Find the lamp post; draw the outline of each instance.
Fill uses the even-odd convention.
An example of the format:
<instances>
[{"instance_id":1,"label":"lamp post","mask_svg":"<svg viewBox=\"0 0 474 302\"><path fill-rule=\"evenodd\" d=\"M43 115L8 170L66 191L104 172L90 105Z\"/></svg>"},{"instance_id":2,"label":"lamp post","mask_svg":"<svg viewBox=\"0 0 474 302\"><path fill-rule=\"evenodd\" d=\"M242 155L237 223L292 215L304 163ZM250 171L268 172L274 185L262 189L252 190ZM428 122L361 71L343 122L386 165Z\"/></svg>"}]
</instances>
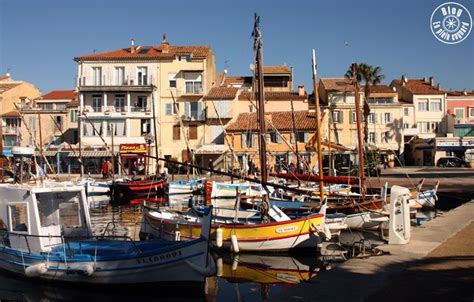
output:
<instances>
[{"instance_id":1,"label":"lamp post","mask_svg":"<svg viewBox=\"0 0 474 302\"><path fill-rule=\"evenodd\" d=\"M146 166L146 175L148 175L149 169L149 164L150 154L151 144L153 140L154 142L154 136L149 133L147 133L144 137L145 141L147 144L148 145L147 154L148 155L146 161L147 161Z\"/></svg>"}]
</instances>

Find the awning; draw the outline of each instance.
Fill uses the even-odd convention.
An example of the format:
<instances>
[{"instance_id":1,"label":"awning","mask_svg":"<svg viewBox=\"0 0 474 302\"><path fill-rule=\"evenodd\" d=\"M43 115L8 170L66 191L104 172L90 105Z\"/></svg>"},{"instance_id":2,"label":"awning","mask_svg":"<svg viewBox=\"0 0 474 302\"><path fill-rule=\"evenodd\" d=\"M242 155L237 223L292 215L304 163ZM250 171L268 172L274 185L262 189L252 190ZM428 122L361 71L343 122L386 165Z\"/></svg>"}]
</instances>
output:
<instances>
[{"instance_id":1,"label":"awning","mask_svg":"<svg viewBox=\"0 0 474 302\"><path fill-rule=\"evenodd\" d=\"M109 151L105 150L102 150L98 151L82 151L82 157L94 157L98 158L103 157L111 157L111 153ZM79 151L76 151L74 155L74 152L70 152L68 157L79 157Z\"/></svg>"},{"instance_id":2,"label":"awning","mask_svg":"<svg viewBox=\"0 0 474 302\"><path fill-rule=\"evenodd\" d=\"M203 145L195 151L195 154L222 154L226 152L230 151L229 147L225 145Z\"/></svg>"},{"instance_id":3,"label":"awning","mask_svg":"<svg viewBox=\"0 0 474 302\"><path fill-rule=\"evenodd\" d=\"M50 157L56 156L58 151L56 150L46 150L44 151L43 152L43 156ZM35 156L41 156L41 152L39 151L35 151Z\"/></svg>"}]
</instances>

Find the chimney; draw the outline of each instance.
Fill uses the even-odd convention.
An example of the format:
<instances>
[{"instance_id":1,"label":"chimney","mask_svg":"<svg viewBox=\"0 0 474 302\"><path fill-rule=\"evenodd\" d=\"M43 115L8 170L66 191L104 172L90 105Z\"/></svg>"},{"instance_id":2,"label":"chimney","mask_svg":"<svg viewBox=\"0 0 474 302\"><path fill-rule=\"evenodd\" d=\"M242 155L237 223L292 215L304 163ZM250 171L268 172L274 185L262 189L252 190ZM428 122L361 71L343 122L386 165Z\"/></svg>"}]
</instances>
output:
<instances>
[{"instance_id":1,"label":"chimney","mask_svg":"<svg viewBox=\"0 0 474 302\"><path fill-rule=\"evenodd\" d=\"M169 53L169 44L166 39L166 33L164 33L163 36L161 44L162 52L163 53Z\"/></svg>"},{"instance_id":2,"label":"chimney","mask_svg":"<svg viewBox=\"0 0 474 302\"><path fill-rule=\"evenodd\" d=\"M300 96L304 96L305 94L305 88L303 84L299 84L301 85L298 85L298 95Z\"/></svg>"},{"instance_id":3,"label":"chimney","mask_svg":"<svg viewBox=\"0 0 474 302\"><path fill-rule=\"evenodd\" d=\"M407 81L407 77L404 75L403 74L401 78L402 84L404 86L406 85L404 83L408 82Z\"/></svg>"},{"instance_id":4,"label":"chimney","mask_svg":"<svg viewBox=\"0 0 474 302\"><path fill-rule=\"evenodd\" d=\"M435 87L434 82L434 78L435 77L431 76L429 78L429 84L433 87Z\"/></svg>"},{"instance_id":5,"label":"chimney","mask_svg":"<svg viewBox=\"0 0 474 302\"><path fill-rule=\"evenodd\" d=\"M130 47L130 51L131 53L135 53L136 48L135 47L135 42L133 38L132 37Z\"/></svg>"},{"instance_id":6,"label":"chimney","mask_svg":"<svg viewBox=\"0 0 474 302\"><path fill-rule=\"evenodd\" d=\"M467 96L467 91L468 90L464 89L463 94L465 96Z\"/></svg>"},{"instance_id":7,"label":"chimney","mask_svg":"<svg viewBox=\"0 0 474 302\"><path fill-rule=\"evenodd\" d=\"M428 81L427 77L423 77L423 81L424 83L428 83Z\"/></svg>"},{"instance_id":8,"label":"chimney","mask_svg":"<svg viewBox=\"0 0 474 302\"><path fill-rule=\"evenodd\" d=\"M437 83L436 88L437 90L441 90L441 87L439 83Z\"/></svg>"}]
</instances>

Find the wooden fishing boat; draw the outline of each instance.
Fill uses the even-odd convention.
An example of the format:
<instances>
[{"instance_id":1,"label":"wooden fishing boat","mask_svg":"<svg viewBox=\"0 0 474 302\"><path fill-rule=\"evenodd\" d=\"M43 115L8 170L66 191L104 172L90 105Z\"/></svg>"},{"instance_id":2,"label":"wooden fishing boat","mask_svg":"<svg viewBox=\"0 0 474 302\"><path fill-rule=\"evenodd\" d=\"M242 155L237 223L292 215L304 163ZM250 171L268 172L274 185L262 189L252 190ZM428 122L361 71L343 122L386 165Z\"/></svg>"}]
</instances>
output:
<instances>
[{"instance_id":1,"label":"wooden fishing boat","mask_svg":"<svg viewBox=\"0 0 474 302\"><path fill-rule=\"evenodd\" d=\"M0 269L25 277L79 284L137 284L161 282L180 282L203 283L206 276L213 273L215 266L208 254L211 211L207 211L201 220L204 225L193 241L179 242L161 240L135 241L127 237L107 236L93 236L84 187L75 185L69 182L61 183L45 182L38 185L0 185L0 222L1 226L0 257Z\"/></svg>"},{"instance_id":2,"label":"wooden fishing boat","mask_svg":"<svg viewBox=\"0 0 474 302\"><path fill-rule=\"evenodd\" d=\"M285 251L303 248L316 248L321 239L319 234L324 231L324 214L313 214L302 218L282 221L264 222L262 220L242 222L217 222L214 220L211 227L211 237L216 247L237 252L241 251L244 252L252 251L257 252L280 251ZM198 237L201 231L201 217L195 214L176 212L177 211L155 210L150 208L144 207L144 217L141 230L141 235L161 238L187 240L194 239Z\"/></svg>"},{"instance_id":3,"label":"wooden fishing boat","mask_svg":"<svg viewBox=\"0 0 474 302\"><path fill-rule=\"evenodd\" d=\"M205 178L201 178L197 179L187 180L172 181L168 183L168 195L185 194L190 194L194 192L197 192L203 189L205 180Z\"/></svg>"}]
</instances>

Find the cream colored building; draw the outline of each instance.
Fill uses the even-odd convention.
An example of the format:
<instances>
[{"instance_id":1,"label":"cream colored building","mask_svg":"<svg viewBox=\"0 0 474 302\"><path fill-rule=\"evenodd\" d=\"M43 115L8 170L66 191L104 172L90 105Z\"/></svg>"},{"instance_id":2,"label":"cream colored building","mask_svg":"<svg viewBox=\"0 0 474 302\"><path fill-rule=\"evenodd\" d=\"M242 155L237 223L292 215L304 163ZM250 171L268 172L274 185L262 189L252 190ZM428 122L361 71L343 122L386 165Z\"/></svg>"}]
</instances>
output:
<instances>
[{"instance_id":1,"label":"cream colored building","mask_svg":"<svg viewBox=\"0 0 474 302\"><path fill-rule=\"evenodd\" d=\"M33 85L33 84L22 81L13 80L9 74L0 77L0 118L2 130L2 141L5 155L11 155L11 147L16 146L20 146L22 142L24 128L18 112L15 108L14 104L21 105L20 101L22 98L27 99L34 99L40 96L40 90Z\"/></svg>"},{"instance_id":2,"label":"cream colored building","mask_svg":"<svg viewBox=\"0 0 474 302\"><path fill-rule=\"evenodd\" d=\"M368 118L368 144L377 149L383 153L390 154L394 152L397 154L403 153L404 147L404 142L402 133L403 117L402 105L398 101L398 97L397 92L390 87L385 85L372 85L367 100L370 107L370 114ZM357 130L355 104L355 95L353 86L350 80L343 78L322 78L319 83L318 91L322 106L326 107L325 110L330 112L330 120L323 121L324 124L328 123L331 130L330 135L330 141L343 145L351 149L355 149L358 145L357 138ZM360 91L361 111L361 124L362 130L364 125L362 110L363 106L364 94L363 87Z\"/></svg>"},{"instance_id":3,"label":"cream colored building","mask_svg":"<svg viewBox=\"0 0 474 302\"><path fill-rule=\"evenodd\" d=\"M114 151L118 153L120 145L134 144L151 145L150 152L154 154L156 139L159 156L181 160L188 160L187 149L196 150L203 144L205 116L203 102L203 98L212 85L215 77L215 58L209 46L178 46L170 45L163 36L162 44L155 46L136 46L133 40L128 48L80 56L74 59L78 64L78 89L81 109L80 128L81 143L84 148L103 149L103 143L97 134L98 131L106 142L111 146L112 126L114 137ZM124 168L129 170L133 161L143 161L143 158L123 155ZM152 115L156 115L156 134Z\"/></svg>"},{"instance_id":4,"label":"cream colored building","mask_svg":"<svg viewBox=\"0 0 474 302\"><path fill-rule=\"evenodd\" d=\"M446 94L435 81L433 77L420 79L408 79L404 76L399 80L393 80L391 86L397 90L399 99L402 104L404 113L403 122L403 132L404 138L407 143L405 161L407 165L433 165L436 161L435 152L423 144L415 143L415 141L426 140L428 141L438 136L445 136L448 131L448 124L446 120Z\"/></svg>"}]
</instances>

